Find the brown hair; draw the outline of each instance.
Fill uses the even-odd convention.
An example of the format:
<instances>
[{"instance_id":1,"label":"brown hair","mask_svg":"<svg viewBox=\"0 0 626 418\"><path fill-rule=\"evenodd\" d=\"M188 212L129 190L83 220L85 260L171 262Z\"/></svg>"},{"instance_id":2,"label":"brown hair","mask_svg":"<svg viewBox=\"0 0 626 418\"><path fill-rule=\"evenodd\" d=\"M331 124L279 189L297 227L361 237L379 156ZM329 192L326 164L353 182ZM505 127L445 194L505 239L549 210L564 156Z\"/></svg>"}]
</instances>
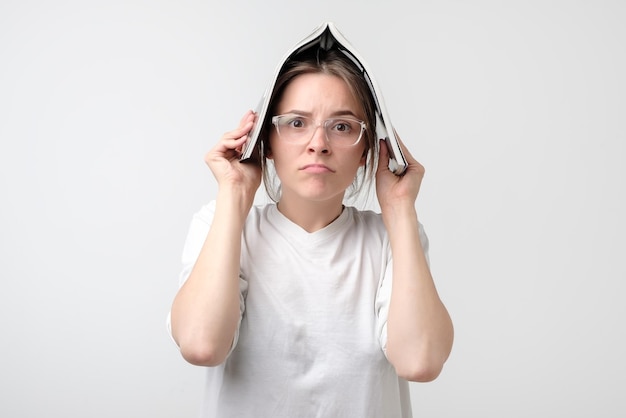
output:
<instances>
[{"instance_id":1,"label":"brown hair","mask_svg":"<svg viewBox=\"0 0 626 418\"><path fill-rule=\"evenodd\" d=\"M289 60L282 68L270 97L269 110L266 115L260 134L262 148L261 163L263 170L263 178L266 191L269 197L275 202L279 201L280 187L275 184L275 176L269 172L267 155L270 150L269 137L270 131L273 127L271 119L275 112L285 90L292 80L303 74L319 73L337 76L344 81L355 98L361 104L363 113L365 117L366 129L361 140L365 143L364 154L366 158L365 165L359 170L348 195L352 196L358 194L366 183L370 183L374 175L377 159L378 139L376 135L376 121L375 104L366 80L360 71L350 59L340 51L335 49L325 50L315 48Z\"/></svg>"}]
</instances>

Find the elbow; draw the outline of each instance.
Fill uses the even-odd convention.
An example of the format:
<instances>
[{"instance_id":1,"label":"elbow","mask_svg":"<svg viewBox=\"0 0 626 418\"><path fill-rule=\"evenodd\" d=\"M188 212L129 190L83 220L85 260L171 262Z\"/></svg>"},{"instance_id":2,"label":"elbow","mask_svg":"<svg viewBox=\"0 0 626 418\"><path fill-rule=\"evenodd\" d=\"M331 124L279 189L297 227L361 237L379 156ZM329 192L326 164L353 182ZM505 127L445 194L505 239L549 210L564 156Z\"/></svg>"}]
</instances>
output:
<instances>
[{"instance_id":1,"label":"elbow","mask_svg":"<svg viewBox=\"0 0 626 418\"><path fill-rule=\"evenodd\" d=\"M411 364L394 365L394 367L398 376L405 380L415 382L430 382L436 379L440 374L444 364L437 364L434 362L420 362L416 361Z\"/></svg>"},{"instance_id":2,"label":"elbow","mask_svg":"<svg viewBox=\"0 0 626 418\"><path fill-rule=\"evenodd\" d=\"M229 351L214 345L208 344L180 344L180 351L183 358L189 363L193 365L199 366L212 367L217 366L223 363L227 356L228 352Z\"/></svg>"},{"instance_id":3,"label":"elbow","mask_svg":"<svg viewBox=\"0 0 626 418\"><path fill-rule=\"evenodd\" d=\"M386 351L387 357L395 369L397 375L402 378L408 381L419 382L430 382L439 377L448 358L452 349L453 337L452 331L450 327L450 332L444 337L433 340L432 338L423 338L415 342L410 344L405 341L391 340L387 341Z\"/></svg>"},{"instance_id":4,"label":"elbow","mask_svg":"<svg viewBox=\"0 0 626 418\"><path fill-rule=\"evenodd\" d=\"M232 346L233 337L227 340L213 333L204 331L201 329L181 326L172 320L170 331L172 337L179 349L179 351L184 360L193 365L199 366L212 367L222 364L226 359Z\"/></svg>"},{"instance_id":5,"label":"elbow","mask_svg":"<svg viewBox=\"0 0 626 418\"><path fill-rule=\"evenodd\" d=\"M393 366L397 375L404 380L415 382L430 382L436 379L442 371L449 354L449 350L435 349L432 347L425 347L415 348L408 350L406 348L399 350L397 346L387 346L387 356L390 362Z\"/></svg>"}]
</instances>

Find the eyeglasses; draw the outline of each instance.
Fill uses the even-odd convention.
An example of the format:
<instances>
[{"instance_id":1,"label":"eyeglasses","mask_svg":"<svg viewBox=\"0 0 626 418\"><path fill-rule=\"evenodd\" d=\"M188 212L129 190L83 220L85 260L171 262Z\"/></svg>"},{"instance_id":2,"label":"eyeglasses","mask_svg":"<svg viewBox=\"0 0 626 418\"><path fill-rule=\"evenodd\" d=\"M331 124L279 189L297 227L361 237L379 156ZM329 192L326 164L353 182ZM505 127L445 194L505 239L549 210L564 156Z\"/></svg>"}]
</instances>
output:
<instances>
[{"instance_id":1,"label":"eyeglasses","mask_svg":"<svg viewBox=\"0 0 626 418\"><path fill-rule=\"evenodd\" d=\"M279 137L287 142L300 143L310 141L318 127L323 127L325 132L326 138L331 145L341 147L350 147L356 145L360 140L366 128L365 122L353 118L347 117L334 118L321 121L315 121L308 117L295 114L284 114L272 116L272 124L276 127Z\"/></svg>"}]
</instances>

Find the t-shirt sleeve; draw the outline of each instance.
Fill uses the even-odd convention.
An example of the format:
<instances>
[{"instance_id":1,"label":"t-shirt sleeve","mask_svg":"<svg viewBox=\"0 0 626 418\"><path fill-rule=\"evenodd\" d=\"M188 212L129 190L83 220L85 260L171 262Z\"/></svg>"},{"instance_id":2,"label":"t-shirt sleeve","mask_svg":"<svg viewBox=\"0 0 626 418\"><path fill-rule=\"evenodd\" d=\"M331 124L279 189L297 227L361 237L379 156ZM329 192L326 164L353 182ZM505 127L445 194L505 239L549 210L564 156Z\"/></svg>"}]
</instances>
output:
<instances>
[{"instance_id":1,"label":"t-shirt sleeve","mask_svg":"<svg viewBox=\"0 0 626 418\"><path fill-rule=\"evenodd\" d=\"M376 330L382 350L386 356L387 334L387 324L392 286L393 266L393 262L390 245L387 239L385 246L382 257L382 276L379 281L379 286L375 302L375 309L377 317L376 322ZM429 241L422 224L420 222L419 227L419 236L425 256L427 262L430 267L429 252Z\"/></svg>"},{"instance_id":2,"label":"t-shirt sleeve","mask_svg":"<svg viewBox=\"0 0 626 418\"><path fill-rule=\"evenodd\" d=\"M178 278L179 289L184 284L189 277L205 241L212 223L215 211L215 201L211 201L193 216L186 238L181 258L182 268ZM247 291L247 283L240 274L239 281L239 292L240 311L239 322L235 333L231 350L235 348L239 335L239 328L242 316L245 309L245 295ZM167 329L170 336L173 340L171 329L171 311L167 316Z\"/></svg>"}]
</instances>

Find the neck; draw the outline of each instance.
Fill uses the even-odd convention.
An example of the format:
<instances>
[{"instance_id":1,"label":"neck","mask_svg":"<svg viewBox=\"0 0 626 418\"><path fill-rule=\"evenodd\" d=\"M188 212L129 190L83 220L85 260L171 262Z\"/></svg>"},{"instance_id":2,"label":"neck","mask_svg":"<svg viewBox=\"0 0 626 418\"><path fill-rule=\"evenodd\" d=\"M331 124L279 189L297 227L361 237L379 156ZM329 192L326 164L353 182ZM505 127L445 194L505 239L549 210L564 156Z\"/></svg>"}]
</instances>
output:
<instances>
[{"instance_id":1,"label":"neck","mask_svg":"<svg viewBox=\"0 0 626 418\"><path fill-rule=\"evenodd\" d=\"M340 216L343 210L342 198L322 201L296 201L292 199L286 199L283 195L277 205L279 211L288 219L310 233L317 231L327 226Z\"/></svg>"}]
</instances>

